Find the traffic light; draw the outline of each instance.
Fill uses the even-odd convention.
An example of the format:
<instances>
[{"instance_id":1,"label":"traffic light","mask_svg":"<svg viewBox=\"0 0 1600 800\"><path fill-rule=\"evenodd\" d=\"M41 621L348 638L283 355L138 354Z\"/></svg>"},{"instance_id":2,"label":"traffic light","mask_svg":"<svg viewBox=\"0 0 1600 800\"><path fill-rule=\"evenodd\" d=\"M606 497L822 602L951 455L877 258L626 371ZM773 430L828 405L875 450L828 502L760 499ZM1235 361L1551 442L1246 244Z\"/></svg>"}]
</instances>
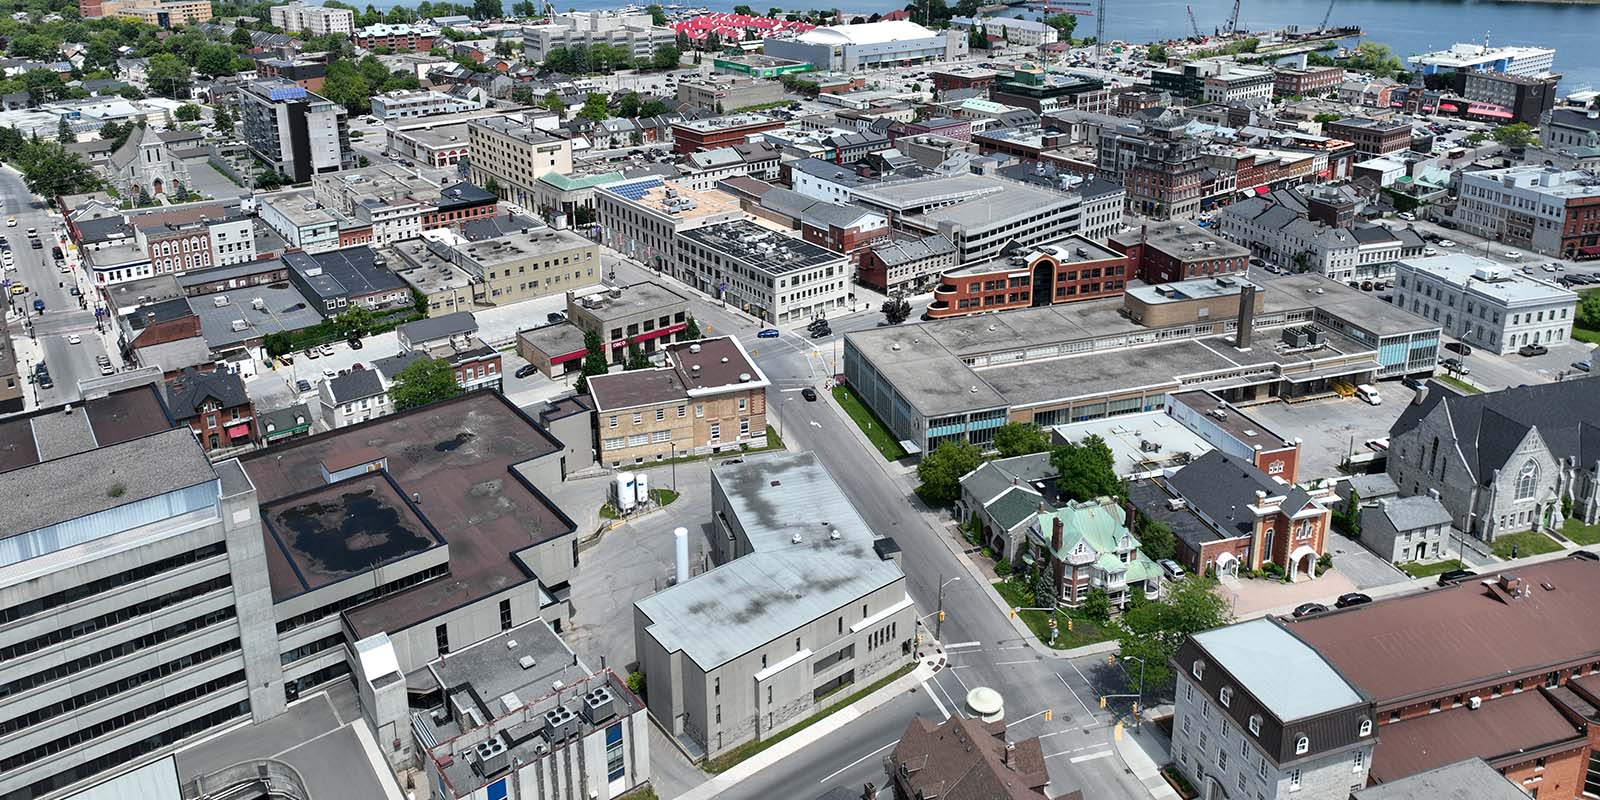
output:
<instances>
[{"instance_id":1,"label":"traffic light","mask_svg":"<svg viewBox=\"0 0 1600 800\"><path fill-rule=\"evenodd\" d=\"M1132 714L1137 716L1139 712L1139 705L1136 700L1132 705Z\"/></svg>"},{"instance_id":2,"label":"traffic light","mask_svg":"<svg viewBox=\"0 0 1600 800\"><path fill-rule=\"evenodd\" d=\"M1117 722L1114 728L1114 740L1120 742L1123 737L1123 723Z\"/></svg>"},{"instance_id":3,"label":"traffic light","mask_svg":"<svg viewBox=\"0 0 1600 800\"><path fill-rule=\"evenodd\" d=\"M1015 608L1009 610L1010 619L1015 620L1018 612Z\"/></svg>"},{"instance_id":4,"label":"traffic light","mask_svg":"<svg viewBox=\"0 0 1600 800\"><path fill-rule=\"evenodd\" d=\"M1073 620L1069 617L1066 624L1069 632L1073 631Z\"/></svg>"},{"instance_id":5,"label":"traffic light","mask_svg":"<svg viewBox=\"0 0 1600 800\"><path fill-rule=\"evenodd\" d=\"M938 621L943 622L945 619L945 612L941 610L938 613Z\"/></svg>"},{"instance_id":6,"label":"traffic light","mask_svg":"<svg viewBox=\"0 0 1600 800\"><path fill-rule=\"evenodd\" d=\"M1107 666L1114 666L1115 662L1115 658L1114 654L1107 654Z\"/></svg>"},{"instance_id":7,"label":"traffic light","mask_svg":"<svg viewBox=\"0 0 1600 800\"><path fill-rule=\"evenodd\" d=\"M1044 713L1044 719L1047 723L1053 719L1053 711L1050 709L1046 709Z\"/></svg>"},{"instance_id":8,"label":"traffic light","mask_svg":"<svg viewBox=\"0 0 1600 800\"><path fill-rule=\"evenodd\" d=\"M1107 696L1099 696L1099 708L1103 709L1107 708Z\"/></svg>"}]
</instances>

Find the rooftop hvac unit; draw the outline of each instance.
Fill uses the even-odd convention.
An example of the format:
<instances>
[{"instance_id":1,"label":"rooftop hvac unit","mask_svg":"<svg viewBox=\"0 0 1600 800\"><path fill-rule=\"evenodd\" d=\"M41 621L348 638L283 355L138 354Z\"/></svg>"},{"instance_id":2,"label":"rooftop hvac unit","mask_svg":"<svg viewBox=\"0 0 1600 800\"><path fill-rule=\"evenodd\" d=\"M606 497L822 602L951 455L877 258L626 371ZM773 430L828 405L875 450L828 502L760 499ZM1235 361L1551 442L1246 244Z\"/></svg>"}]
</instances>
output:
<instances>
[{"instance_id":1,"label":"rooftop hvac unit","mask_svg":"<svg viewBox=\"0 0 1600 800\"><path fill-rule=\"evenodd\" d=\"M545 738L553 744L562 742L576 734L579 728L579 719L574 713L564 707L559 706L544 713L544 730Z\"/></svg>"},{"instance_id":2,"label":"rooftop hvac unit","mask_svg":"<svg viewBox=\"0 0 1600 800\"><path fill-rule=\"evenodd\" d=\"M1314 346L1323 344L1325 333L1319 328L1311 327L1307 329L1307 339L1309 344Z\"/></svg>"},{"instance_id":3,"label":"rooftop hvac unit","mask_svg":"<svg viewBox=\"0 0 1600 800\"><path fill-rule=\"evenodd\" d=\"M216 296L213 300L214 307L223 307L229 305L229 300L226 294Z\"/></svg>"},{"instance_id":4,"label":"rooftop hvac unit","mask_svg":"<svg viewBox=\"0 0 1600 800\"><path fill-rule=\"evenodd\" d=\"M498 734L473 746L472 752L476 769L485 778L492 777L509 768L510 764L509 747L502 737Z\"/></svg>"},{"instance_id":5,"label":"rooftop hvac unit","mask_svg":"<svg viewBox=\"0 0 1600 800\"><path fill-rule=\"evenodd\" d=\"M1167 506L1170 511L1178 511L1187 508L1187 503L1185 499L1181 498L1169 498L1167 501Z\"/></svg>"},{"instance_id":6,"label":"rooftop hvac unit","mask_svg":"<svg viewBox=\"0 0 1600 800\"><path fill-rule=\"evenodd\" d=\"M615 698L608 686L602 686L588 692L583 696L580 708L583 719L592 725L599 725L616 715Z\"/></svg>"},{"instance_id":7,"label":"rooftop hvac unit","mask_svg":"<svg viewBox=\"0 0 1600 800\"><path fill-rule=\"evenodd\" d=\"M1290 346L1296 348L1301 348L1306 346L1308 342L1308 336L1305 330L1299 327L1291 327L1284 330L1282 336L1283 341Z\"/></svg>"},{"instance_id":8,"label":"rooftop hvac unit","mask_svg":"<svg viewBox=\"0 0 1600 800\"><path fill-rule=\"evenodd\" d=\"M249 326L246 320L238 319L232 321L231 330L235 332L241 332L247 330Z\"/></svg>"},{"instance_id":9,"label":"rooftop hvac unit","mask_svg":"<svg viewBox=\"0 0 1600 800\"><path fill-rule=\"evenodd\" d=\"M252 299L251 304L252 308L258 311L265 311L265 303L263 299L258 297Z\"/></svg>"}]
</instances>

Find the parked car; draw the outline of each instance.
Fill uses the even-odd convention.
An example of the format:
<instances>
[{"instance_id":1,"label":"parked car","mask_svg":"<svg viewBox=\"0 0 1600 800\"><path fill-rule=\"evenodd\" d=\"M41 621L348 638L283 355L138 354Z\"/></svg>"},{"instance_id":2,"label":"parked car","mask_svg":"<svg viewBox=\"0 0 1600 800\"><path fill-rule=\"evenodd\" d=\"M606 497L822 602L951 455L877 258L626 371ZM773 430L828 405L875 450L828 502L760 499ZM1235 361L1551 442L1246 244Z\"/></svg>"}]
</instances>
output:
<instances>
[{"instance_id":1,"label":"parked car","mask_svg":"<svg viewBox=\"0 0 1600 800\"><path fill-rule=\"evenodd\" d=\"M1171 559L1164 559L1159 562L1166 576L1170 580L1181 580L1186 576L1186 572L1180 564Z\"/></svg>"},{"instance_id":2,"label":"parked car","mask_svg":"<svg viewBox=\"0 0 1600 800\"><path fill-rule=\"evenodd\" d=\"M321 354L325 356L332 356L334 352L331 344L323 343L319 349Z\"/></svg>"},{"instance_id":3,"label":"parked car","mask_svg":"<svg viewBox=\"0 0 1600 800\"><path fill-rule=\"evenodd\" d=\"M1518 354L1525 357L1533 357L1545 355L1549 352L1547 347L1542 344L1530 344L1522 346L1518 350Z\"/></svg>"},{"instance_id":4,"label":"parked car","mask_svg":"<svg viewBox=\"0 0 1600 800\"><path fill-rule=\"evenodd\" d=\"M1346 608L1372 602L1372 598L1368 595L1357 592L1352 592L1340 596L1334 605L1338 608Z\"/></svg>"},{"instance_id":5,"label":"parked car","mask_svg":"<svg viewBox=\"0 0 1600 800\"><path fill-rule=\"evenodd\" d=\"M1437 582L1439 586L1447 586L1478 575L1475 571L1464 569L1455 569L1439 574Z\"/></svg>"},{"instance_id":6,"label":"parked car","mask_svg":"<svg viewBox=\"0 0 1600 800\"><path fill-rule=\"evenodd\" d=\"M1382 404L1382 398L1375 387L1369 384L1360 384L1355 387L1355 397L1371 405L1376 406Z\"/></svg>"},{"instance_id":7,"label":"parked car","mask_svg":"<svg viewBox=\"0 0 1600 800\"><path fill-rule=\"evenodd\" d=\"M347 342L351 349L356 350L363 349L364 346L361 340L357 337L353 337Z\"/></svg>"},{"instance_id":8,"label":"parked car","mask_svg":"<svg viewBox=\"0 0 1600 800\"><path fill-rule=\"evenodd\" d=\"M518 369L514 374L516 378L521 379L529 377L538 371L535 365L529 364Z\"/></svg>"},{"instance_id":9,"label":"parked car","mask_svg":"<svg viewBox=\"0 0 1600 800\"><path fill-rule=\"evenodd\" d=\"M305 379L298 379L295 383L296 390L302 393L311 391L313 387L309 381Z\"/></svg>"},{"instance_id":10,"label":"parked car","mask_svg":"<svg viewBox=\"0 0 1600 800\"><path fill-rule=\"evenodd\" d=\"M1470 346L1464 343L1458 342L1449 342L1444 345L1444 349L1457 353L1463 357L1472 355L1472 350Z\"/></svg>"},{"instance_id":11,"label":"parked car","mask_svg":"<svg viewBox=\"0 0 1600 800\"><path fill-rule=\"evenodd\" d=\"M82 339L78 334L69 334L67 338L68 343L72 345L77 345L81 343Z\"/></svg>"},{"instance_id":12,"label":"parked car","mask_svg":"<svg viewBox=\"0 0 1600 800\"><path fill-rule=\"evenodd\" d=\"M1469 375L1472 371L1458 359L1454 358L1445 358L1440 361L1440 365L1448 371L1463 375Z\"/></svg>"},{"instance_id":13,"label":"parked car","mask_svg":"<svg viewBox=\"0 0 1600 800\"><path fill-rule=\"evenodd\" d=\"M801 390L801 395L806 402L815 402L818 398L816 391L810 387L806 387Z\"/></svg>"},{"instance_id":14,"label":"parked car","mask_svg":"<svg viewBox=\"0 0 1600 800\"><path fill-rule=\"evenodd\" d=\"M1590 372L1592 368L1592 364L1590 359L1584 359L1579 361L1573 362L1571 366L1583 372Z\"/></svg>"},{"instance_id":15,"label":"parked car","mask_svg":"<svg viewBox=\"0 0 1600 800\"><path fill-rule=\"evenodd\" d=\"M1569 553L1567 557L1585 560L1600 561L1600 556L1591 551L1581 550L1576 550Z\"/></svg>"},{"instance_id":16,"label":"parked car","mask_svg":"<svg viewBox=\"0 0 1600 800\"><path fill-rule=\"evenodd\" d=\"M305 352L306 358L315 359L319 358L321 354L318 348L314 347L310 347Z\"/></svg>"},{"instance_id":17,"label":"parked car","mask_svg":"<svg viewBox=\"0 0 1600 800\"><path fill-rule=\"evenodd\" d=\"M1453 240L1445 239L1440 239L1437 243L1439 247L1452 248L1457 246Z\"/></svg>"},{"instance_id":18,"label":"parked car","mask_svg":"<svg viewBox=\"0 0 1600 800\"><path fill-rule=\"evenodd\" d=\"M757 338L777 338L780 336L780 332L776 329L769 329L761 329L757 334Z\"/></svg>"},{"instance_id":19,"label":"parked car","mask_svg":"<svg viewBox=\"0 0 1600 800\"><path fill-rule=\"evenodd\" d=\"M566 320L565 314L561 312L552 312L547 314L547 323L552 324L557 324Z\"/></svg>"},{"instance_id":20,"label":"parked car","mask_svg":"<svg viewBox=\"0 0 1600 800\"><path fill-rule=\"evenodd\" d=\"M1326 612L1329 609L1325 605L1313 602L1308 602L1298 606L1293 610L1292 616L1297 619L1320 613Z\"/></svg>"},{"instance_id":21,"label":"parked car","mask_svg":"<svg viewBox=\"0 0 1600 800\"><path fill-rule=\"evenodd\" d=\"M815 339L831 335L832 334L831 327L824 325L825 326L811 329L811 338Z\"/></svg>"},{"instance_id":22,"label":"parked car","mask_svg":"<svg viewBox=\"0 0 1600 800\"><path fill-rule=\"evenodd\" d=\"M339 374L332 368L325 367L322 371L323 376L330 379L335 377Z\"/></svg>"}]
</instances>

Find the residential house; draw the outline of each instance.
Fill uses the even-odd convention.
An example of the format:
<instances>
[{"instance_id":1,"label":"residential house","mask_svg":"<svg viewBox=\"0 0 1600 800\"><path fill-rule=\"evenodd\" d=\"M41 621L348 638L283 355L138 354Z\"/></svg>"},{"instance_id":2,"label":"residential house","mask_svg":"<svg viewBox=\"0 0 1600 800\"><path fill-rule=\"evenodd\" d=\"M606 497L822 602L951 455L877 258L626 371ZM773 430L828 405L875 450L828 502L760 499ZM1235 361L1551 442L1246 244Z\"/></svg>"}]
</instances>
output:
<instances>
[{"instance_id":1,"label":"residential house","mask_svg":"<svg viewBox=\"0 0 1600 800\"><path fill-rule=\"evenodd\" d=\"M1129 529L1129 513L1114 496L1078 502L1068 501L1060 509L1038 513L1027 529L1029 552L1023 559L1047 566L1058 604L1074 608L1081 607L1093 591L1103 591L1113 612L1125 608L1138 590L1142 594L1155 594L1160 582L1161 569L1142 552L1140 542Z\"/></svg>"},{"instance_id":2,"label":"residential house","mask_svg":"<svg viewBox=\"0 0 1600 800\"><path fill-rule=\"evenodd\" d=\"M207 454L236 448L253 446L256 442L254 405L245 390L244 382L237 374L226 371L201 372L187 367L176 377L164 382L164 393L167 407L174 421L190 426Z\"/></svg>"},{"instance_id":3,"label":"residential house","mask_svg":"<svg viewBox=\"0 0 1600 800\"><path fill-rule=\"evenodd\" d=\"M1381 498L1371 502L1363 502L1360 511L1360 542L1378 555L1394 563L1424 562L1444 558L1447 552L1452 519L1450 514L1439 501L1434 491L1429 494L1390 498Z\"/></svg>"},{"instance_id":4,"label":"residential house","mask_svg":"<svg viewBox=\"0 0 1600 800\"><path fill-rule=\"evenodd\" d=\"M318 397L322 410L322 423L331 430L390 415L394 410L386 389L376 369L359 369L321 380L318 387Z\"/></svg>"},{"instance_id":5,"label":"residential house","mask_svg":"<svg viewBox=\"0 0 1600 800\"><path fill-rule=\"evenodd\" d=\"M961 497L956 506L958 517L965 526L976 527L982 545L993 550L997 559L1018 563L1027 548L1027 530L1036 515L1055 508L1058 501L1054 488L1057 471L1051 463L1049 452L1045 452L987 461L960 478Z\"/></svg>"},{"instance_id":6,"label":"residential house","mask_svg":"<svg viewBox=\"0 0 1600 800\"><path fill-rule=\"evenodd\" d=\"M1005 720L988 721L954 714L938 725L918 714L913 719L885 761L893 780L896 799L944 798L954 800L1047 800L1045 790L1050 780L1039 736L1015 742L1007 740Z\"/></svg>"}]
</instances>

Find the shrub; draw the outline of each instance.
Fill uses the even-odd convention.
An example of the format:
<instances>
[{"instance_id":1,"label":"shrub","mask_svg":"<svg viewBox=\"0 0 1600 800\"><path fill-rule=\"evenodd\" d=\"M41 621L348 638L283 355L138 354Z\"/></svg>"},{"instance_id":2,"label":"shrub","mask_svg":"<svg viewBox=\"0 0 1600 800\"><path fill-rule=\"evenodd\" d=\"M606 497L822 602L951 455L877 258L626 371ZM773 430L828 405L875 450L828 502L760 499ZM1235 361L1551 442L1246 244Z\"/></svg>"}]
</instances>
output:
<instances>
[{"instance_id":1,"label":"shrub","mask_svg":"<svg viewBox=\"0 0 1600 800\"><path fill-rule=\"evenodd\" d=\"M1008 575L1012 572L1012 563L1007 559L1003 558L995 562L994 568L995 572L998 576L1004 577Z\"/></svg>"},{"instance_id":2,"label":"shrub","mask_svg":"<svg viewBox=\"0 0 1600 800\"><path fill-rule=\"evenodd\" d=\"M1323 553L1317 560L1317 571L1319 575L1332 567L1333 559L1331 554L1327 553Z\"/></svg>"},{"instance_id":3,"label":"shrub","mask_svg":"<svg viewBox=\"0 0 1600 800\"><path fill-rule=\"evenodd\" d=\"M645 688L645 677L641 672L635 671L630 671L626 677L625 682L628 689L636 695L643 695Z\"/></svg>"}]
</instances>

